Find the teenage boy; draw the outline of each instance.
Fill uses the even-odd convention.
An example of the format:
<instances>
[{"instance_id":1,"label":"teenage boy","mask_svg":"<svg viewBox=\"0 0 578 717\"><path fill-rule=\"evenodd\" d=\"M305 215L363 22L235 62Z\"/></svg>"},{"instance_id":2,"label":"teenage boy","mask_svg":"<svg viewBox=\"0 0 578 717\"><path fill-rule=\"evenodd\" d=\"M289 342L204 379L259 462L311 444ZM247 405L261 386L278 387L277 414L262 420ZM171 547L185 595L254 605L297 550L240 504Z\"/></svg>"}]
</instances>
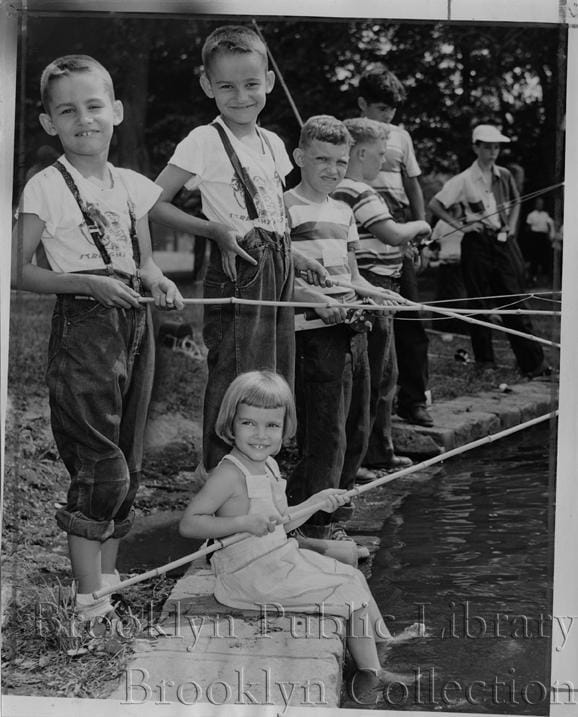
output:
<instances>
[{"instance_id":1,"label":"teenage boy","mask_svg":"<svg viewBox=\"0 0 578 717\"><path fill-rule=\"evenodd\" d=\"M520 206L518 192L511 171L496 164L502 145L511 141L494 125L478 125L472 132L473 149L476 159L466 170L448 180L430 202L429 207L434 214L464 233L461 246L461 260L464 283L468 295L476 307L491 308L491 301L485 298L494 295L523 294L512 239L515 235ZM508 338L521 372L529 378L551 374L551 368L546 364L541 345L535 341L507 333ZM473 351L478 367L483 370L495 367L491 328L472 324L470 330ZM503 325L527 334L533 334L532 322L527 315L502 315ZM451 210L459 202L465 209L464 220L456 219Z\"/></svg>"},{"instance_id":2,"label":"teenage boy","mask_svg":"<svg viewBox=\"0 0 578 717\"><path fill-rule=\"evenodd\" d=\"M406 98L405 89L395 74L379 63L365 71L360 78L358 89L358 105L364 117L388 124L389 134L385 159L380 171L371 184L385 200L395 221L404 223L409 220L425 220L425 211L423 195L419 180L420 171L409 132L392 123L398 108ZM428 340L419 312L405 312L394 319L394 332L399 368L399 388L397 398L397 414L411 423L426 426L433 426L433 420L426 407L426 392L428 380ZM414 260L419 250L409 244L404 254L399 294L412 301L419 302L419 297Z\"/></svg>"},{"instance_id":3,"label":"teenage boy","mask_svg":"<svg viewBox=\"0 0 578 717\"><path fill-rule=\"evenodd\" d=\"M313 264L292 253L283 202L283 182L293 166L278 135L257 126L257 120L274 85L275 76L268 68L267 49L260 37L250 28L242 26L222 26L208 36L202 48L203 72L199 81L204 93L215 101L219 115L211 124L197 127L178 144L168 164L155 180L164 190L151 215L153 220L189 234L207 236L215 242L219 251L213 250L204 282L204 297L217 299L232 297L255 300L291 301L293 291L293 261L299 270L311 270ZM283 306L213 304L205 307L203 337L208 350L208 376L204 399L203 430L203 463L198 472L214 468L230 447L216 435L214 427L223 396L230 382L240 373L256 369L270 369L281 373L292 387L294 372L294 321L292 308ZM178 191L192 182L200 189L205 220L190 215L170 203ZM309 273L312 281L325 280L326 272L318 265Z\"/></svg>"},{"instance_id":4,"label":"teenage boy","mask_svg":"<svg viewBox=\"0 0 578 717\"><path fill-rule=\"evenodd\" d=\"M294 150L294 158L301 171L301 179L298 185L285 193L292 241L306 255L323 264L334 284L330 287L314 289L297 276L294 299L327 304L310 312L296 314L296 388L300 460L288 480L288 490L292 503L301 502L320 490L331 487L352 488L367 446L368 432L370 382L364 317L355 322L361 330L355 330L349 323L345 302L360 302L362 297L371 297L379 293L359 273L355 256L358 238L355 220L349 206L329 196L344 177L348 163L351 138L342 122L329 115L312 116L302 128L298 147ZM343 507L331 515L320 510L301 528L308 537L335 539L347 537L340 522L351 515L351 507Z\"/></svg>"},{"instance_id":5,"label":"teenage boy","mask_svg":"<svg viewBox=\"0 0 578 717\"><path fill-rule=\"evenodd\" d=\"M375 179L383 165L388 141L388 130L385 124L365 118L346 119L344 123L353 140L346 175L332 196L347 203L353 211L359 234L359 243L355 251L360 275L379 290L399 291L403 255L409 242L427 238L431 232L429 225L421 220L402 223L395 221L384 200L369 183ZM395 455L391 429L391 417L398 372L393 334L393 317L390 312L376 317L372 331L368 334L368 350L371 372L370 431L369 446L363 462L365 469L358 472L357 482L366 482L376 477L369 467L399 469L412 464L410 459Z\"/></svg>"},{"instance_id":6,"label":"teenage boy","mask_svg":"<svg viewBox=\"0 0 578 717\"><path fill-rule=\"evenodd\" d=\"M123 106L115 97L111 76L101 64L89 56L71 55L56 59L46 67L41 76L41 98L44 110L38 119L47 133L60 139L64 154L53 165L33 175L24 188L14 232L12 278L14 288L57 295L50 338L47 374L52 428L57 447L71 479L66 505L56 512L57 523L67 534L73 576L76 582L76 608L79 619L90 620L108 615L112 609L109 596L94 601L91 593L119 582L115 564L120 541L128 532L134 519L133 503L140 480L145 425L154 371L154 345L150 313L139 303L143 288L149 291L160 308L183 308L182 297L173 282L167 279L153 261L147 214L161 192L153 182L131 170L114 168L107 160L114 128L123 120ZM46 253L49 269L34 264L33 257L41 243Z\"/></svg>"}]
</instances>

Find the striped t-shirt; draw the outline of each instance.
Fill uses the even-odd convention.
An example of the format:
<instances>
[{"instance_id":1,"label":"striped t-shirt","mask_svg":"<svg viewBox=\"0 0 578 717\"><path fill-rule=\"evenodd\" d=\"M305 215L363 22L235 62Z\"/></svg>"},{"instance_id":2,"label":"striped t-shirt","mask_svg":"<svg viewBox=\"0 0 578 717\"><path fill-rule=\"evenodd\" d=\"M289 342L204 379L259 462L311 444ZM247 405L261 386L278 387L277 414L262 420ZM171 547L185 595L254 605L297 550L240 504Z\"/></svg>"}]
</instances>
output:
<instances>
[{"instance_id":1,"label":"striped t-shirt","mask_svg":"<svg viewBox=\"0 0 578 717\"><path fill-rule=\"evenodd\" d=\"M392 220L392 216L385 202L375 189L361 181L345 178L340 184L332 196L337 199L347 203L352 210L357 224L359 236L359 245L356 251L356 257L359 268L383 276L388 276L394 278L400 278L403 258L403 247L385 244L371 232L371 227L377 223L386 220Z\"/></svg>"},{"instance_id":2,"label":"striped t-shirt","mask_svg":"<svg viewBox=\"0 0 578 717\"><path fill-rule=\"evenodd\" d=\"M330 197L320 203L310 201L292 188L284 194L285 203L292 243L302 254L321 263L326 269L333 280L350 284L351 280L351 273L348 260L348 252L358 248L358 234L355 220L351 209L345 204ZM314 290L344 302L356 301L357 297L353 290L339 286L323 287L315 286ZM304 325L302 313L296 310L296 329L305 328L317 328L324 324L319 320L312 321ZM309 286L303 278L295 277L295 299L299 301L299 289Z\"/></svg>"}]
</instances>

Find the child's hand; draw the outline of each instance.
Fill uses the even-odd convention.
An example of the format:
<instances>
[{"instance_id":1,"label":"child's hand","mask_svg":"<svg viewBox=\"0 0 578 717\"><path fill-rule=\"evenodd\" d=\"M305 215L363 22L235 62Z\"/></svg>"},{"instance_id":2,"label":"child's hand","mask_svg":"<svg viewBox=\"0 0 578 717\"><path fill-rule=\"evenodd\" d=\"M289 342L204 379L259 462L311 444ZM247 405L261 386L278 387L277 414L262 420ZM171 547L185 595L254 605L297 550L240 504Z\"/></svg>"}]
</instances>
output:
<instances>
[{"instance_id":1,"label":"child's hand","mask_svg":"<svg viewBox=\"0 0 578 717\"><path fill-rule=\"evenodd\" d=\"M140 294L129 286L118 280L109 276L92 275L87 278L90 294L94 298L103 305L109 308L117 307L122 308L142 308L140 301Z\"/></svg>"},{"instance_id":2,"label":"child's hand","mask_svg":"<svg viewBox=\"0 0 578 717\"><path fill-rule=\"evenodd\" d=\"M427 222L419 220L418 224L417 231L413 239L414 242L418 245L423 242L428 240L432 232L432 228Z\"/></svg>"},{"instance_id":3,"label":"child's hand","mask_svg":"<svg viewBox=\"0 0 578 717\"><path fill-rule=\"evenodd\" d=\"M343 323L346 319L348 310L339 304L328 306L328 307L314 309L315 313L322 319L324 323L329 325Z\"/></svg>"},{"instance_id":4,"label":"child's hand","mask_svg":"<svg viewBox=\"0 0 578 717\"><path fill-rule=\"evenodd\" d=\"M316 493L312 498L312 502L316 503L323 503L318 507L325 512L332 513L339 507L350 502L350 496L345 495L347 491L341 489L329 488Z\"/></svg>"},{"instance_id":5,"label":"child's hand","mask_svg":"<svg viewBox=\"0 0 578 717\"><path fill-rule=\"evenodd\" d=\"M248 532L257 536L262 536L274 531L277 524L280 522L278 516L265 516L257 514L248 514L243 522L243 532Z\"/></svg>"},{"instance_id":6,"label":"child's hand","mask_svg":"<svg viewBox=\"0 0 578 717\"><path fill-rule=\"evenodd\" d=\"M223 271L232 282L236 281L236 260L237 256L253 265L257 265L257 260L250 256L238 243L244 237L241 233L223 224L215 224L211 238L217 243L221 252L221 259Z\"/></svg>"},{"instance_id":7,"label":"child's hand","mask_svg":"<svg viewBox=\"0 0 578 717\"><path fill-rule=\"evenodd\" d=\"M167 310L182 310L184 307L183 297L174 282L166 277L164 277L159 281L151 286L150 291L154 301L155 306L160 309Z\"/></svg>"},{"instance_id":8,"label":"child's hand","mask_svg":"<svg viewBox=\"0 0 578 717\"><path fill-rule=\"evenodd\" d=\"M295 274L312 285L327 287L331 286L332 284L329 274L323 265L319 262L302 254L293 247L292 252Z\"/></svg>"}]
</instances>

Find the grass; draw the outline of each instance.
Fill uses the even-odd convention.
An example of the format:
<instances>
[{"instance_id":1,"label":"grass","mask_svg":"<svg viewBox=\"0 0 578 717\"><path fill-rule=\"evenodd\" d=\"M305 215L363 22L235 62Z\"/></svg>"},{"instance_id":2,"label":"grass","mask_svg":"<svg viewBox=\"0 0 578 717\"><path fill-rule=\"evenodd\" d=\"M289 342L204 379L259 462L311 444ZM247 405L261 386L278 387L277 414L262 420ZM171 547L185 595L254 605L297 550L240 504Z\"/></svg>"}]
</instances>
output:
<instances>
[{"instance_id":1,"label":"grass","mask_svg":"<svg viewBox=\"0 0 578 717\"><path fill-rule=\"evenodd\" d=\"M4 619L2 651L2 674L5 693L89 697L105 696L121 673L131 653L130 643L109 641L107 649L74 656L67 654L70 644L67 635L56 629L58 619L38 630L37 612L39 603L48 604L61 623L69 624L71 605L66 585L71 580L64 536L54 522L54 503L64 499L69 480L59 459L48 423L47 392L43 380L53 298L14 292L12 296L8 390L11 405L7 420L4 488L3 569L5 579L11 584L13 600ZM428 319L429 352L429 386L434 402L497 388L500 383L514 384L523 380L516 369L513 356L505 334L495 335L497 371L479 375L472 363L459 362L453 357L460 348L472 354L468 335L439 331L440 320ZM183 416L200 423L206 369L203 362L193 361L183 354L162 347L158 349L152 415L169 415L172 421ZM200 447L189 441L146 455L143 486L134 505L140 514L184 508L189 496L188 482L178 475L195 467ZM150 610L157 616L175 580L167 577L130 587L124 595L137 615ZM194 326L194 339L200 344L200 308L188 305L181 317L154 315L156 327L162 320L181 320ZM534 322L536 334L559 341L559 320L539 317ZM425 274L420 280L423 301L433 298L433 276ZM558 350L547 346L544 350L552 366L558 367ZM196 295L198 285L182 284L185 296ZM531 299L532 308L551 308L541 299Z\"/></svg>"}]
</instances>

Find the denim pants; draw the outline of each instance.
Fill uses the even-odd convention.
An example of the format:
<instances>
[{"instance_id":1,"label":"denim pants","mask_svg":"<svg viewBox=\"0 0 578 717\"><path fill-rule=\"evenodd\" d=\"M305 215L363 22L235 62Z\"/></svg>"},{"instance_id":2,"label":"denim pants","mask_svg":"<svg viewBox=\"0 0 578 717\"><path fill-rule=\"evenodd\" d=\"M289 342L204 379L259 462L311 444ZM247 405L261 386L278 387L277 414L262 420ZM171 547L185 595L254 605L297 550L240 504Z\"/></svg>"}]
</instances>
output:
<instances>
[{"instance_id":1,"label":"denim pants","mask_svg":"<svg viewBox=\"0 0 578 717\"><path fill-rule=\"evenodd\" d=\"M203 336L207 350L208 376L204 399L203 426L203 464L206 471L214 468L222 457L230 451L230 446L217 436L214 429L219 410L226 390L236 376L247 371L268 369L276 371L284 376L292 389L294 381L295 347L294 314L293 308L256 305L209 304L205 306ZM256 300L291 301L293 296L293 269L289 236L255 229L246 236L240 245L258 261L257 267L237 258L237 280L233 284L222 271L220 253L216 247L211 248L211 261L204 283L204 297L219 299L233 297Z\"/></svg>"},{"instance_id":2,"label":"denim pants","mask_svg":"<svg viewBox=\"0 0 578 717\"><path fill-rule=\"evenodd\" d=\"M372 331L367 335L371 385L369 416L369 443L363 464L369 466L377 466L389 463L394 455L394 448L392 438L392 415L398 377L398 369L394 338L393 313L390 312L384 315L376 315ZM378 287L395 291L399 290L399 281L370 271L361 270L362 276L369 282Z\"/></svg>"},{"instance_id":3,"label":"denim pants","mask_svg":"<svg viewBox=\"0 0 578 717\"><path fill-rule=\"evenodd\" d=\"M57 524L69 534L99 541L125 537L134 519L133 503L140 481L144 436L154 373L154 344L150 311L145 309L108 308L95 301L78 299L71 295L59 295L53 313L46 378L49 390L52 429L59 453L70 475L71 482L65 507L56 511Z\"/></svg>"},{"instance_id":4,"label":"denim pants","mask_svg":"<svg viewBox=\"0 0 578 717\"><path fill-rule=\"evenodd\" d=\"M288 480L288 495L290 504L294 505L327 488L351 489L367 447L369 414L369 390L370 384L366 334L355 333L344 324L296 332L296 396L300 458ZM312 525L326 525L335 520L344 520L351 516L352 508L345 505L333 514L319 511L307 521Z\"/></svg>"},{"instance_id":5,"label":"denim pants","mask_svg":"<svg viewBox=\"0 0 578 717\"><path fill-rule=\"evenodd\" d=\"M422 319L418 311L412 312L404 311L394 318L394 332L399 374L398 382L399 388L397 399L398 407L408 409L417 405L425 405L426 401L425 392L427 388L429 376L428 357L428 348L429 342ZM405 298L419 303L419 297L416 272L411 258L404 257L401 276L399 293Z\"/></svg>"},{"instance_id":6,"label":"denim pants","mask_svg":"<svg viewBox=\"0 0 578 717\"><path fill-rule=\"evenodd\" d=\"M473 308L492 308L492 301L485 298L492 295L515 294L523 293L520 281L518 261L515 248L509 239L505 242L499 242L494 235L469 232L463 237L461 252L462 271L467 293L470 298L469 306ZM522 373L529 373L540 367L544 359L541 345L529 339L507 334L512 349L516 357L519 368ZM477 362L491 362L495 361L492 340L492 328L470 324L470 333L474 355ZM533 327L530 317L522 315L502 315L503 326L529 334L533 334ZM524 308L524 304L518 304L518 308Z\"/></svg>"}]
</instances>

